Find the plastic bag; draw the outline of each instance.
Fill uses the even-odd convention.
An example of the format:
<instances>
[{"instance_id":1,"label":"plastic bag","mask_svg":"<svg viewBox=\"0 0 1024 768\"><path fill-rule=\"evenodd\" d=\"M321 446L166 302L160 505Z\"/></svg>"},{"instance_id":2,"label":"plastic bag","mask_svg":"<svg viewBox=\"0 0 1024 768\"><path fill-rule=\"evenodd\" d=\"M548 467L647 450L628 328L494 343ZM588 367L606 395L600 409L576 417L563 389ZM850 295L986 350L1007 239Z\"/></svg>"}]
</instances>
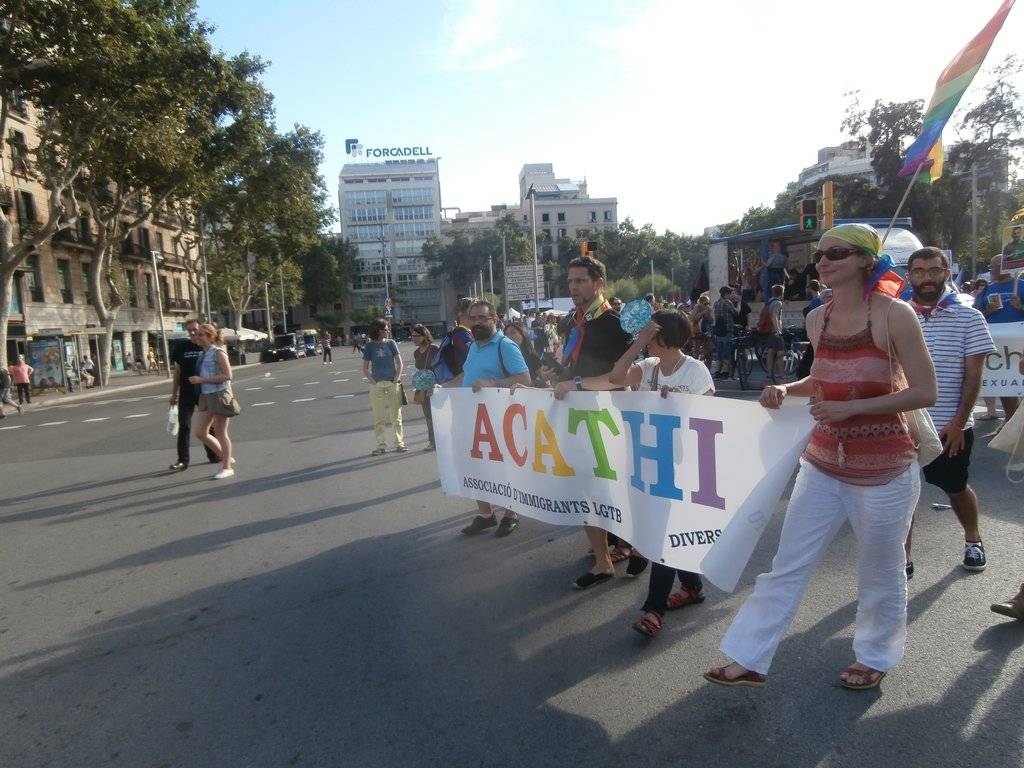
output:
<instances>
[{"instance_id":1,"label":"plastic bag","mask_svg":"<svg viewBox=\"0 0 1024 768\"><path fill-rule=\"evenodd\" d=\"M166 430L169 435L173 436L177 436L179 430L178 419L178 409L177 405L171 405L168 411L167 417Z\"/></svg>"},{"instance_id":2,"label":"plastic bag","mask_svg":"<svg viewBox=\"0 0 1024 768\"><path fill-rule=\"evenodd\" d=\"M1024 408L1019 408L1013 417L1005 423L998 433L989 443L989 447L1009 454L1005 471L1006 476L1009 481L1015 483L1024 482Z\"/></svg>"}]
</instances>

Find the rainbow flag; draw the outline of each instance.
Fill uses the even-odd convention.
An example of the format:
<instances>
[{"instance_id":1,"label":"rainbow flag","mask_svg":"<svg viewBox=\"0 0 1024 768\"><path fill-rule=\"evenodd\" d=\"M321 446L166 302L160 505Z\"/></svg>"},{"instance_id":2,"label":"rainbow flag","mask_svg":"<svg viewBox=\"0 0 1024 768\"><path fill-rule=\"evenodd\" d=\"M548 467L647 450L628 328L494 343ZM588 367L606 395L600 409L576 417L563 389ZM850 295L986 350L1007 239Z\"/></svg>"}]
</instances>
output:
<instances>
[{"instance_id":1,"label":"rainbow flag","mask_svg":"<svg viewBox=\"0 0 1024 768\"><path fill-rule=\"evenodd\" d=\"M932 182L942 174L942 156L941 135L944 127L981 66L995 38L1016 0L1004 0L998 11L980 32L953 59L940 75L934 92L924 115L922 132L907 151L906 159L898 174L899 178L915 175L927 171L927 179Z\"/></svg>"}]
</instances>

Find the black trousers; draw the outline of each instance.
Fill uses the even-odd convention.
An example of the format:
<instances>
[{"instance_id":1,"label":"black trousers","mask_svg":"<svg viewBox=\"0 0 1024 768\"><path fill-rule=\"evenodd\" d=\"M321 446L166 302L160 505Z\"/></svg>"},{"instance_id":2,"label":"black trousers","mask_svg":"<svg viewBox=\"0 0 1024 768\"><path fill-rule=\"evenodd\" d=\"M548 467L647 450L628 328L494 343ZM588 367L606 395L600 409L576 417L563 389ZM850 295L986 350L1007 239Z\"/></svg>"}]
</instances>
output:
<instances>
[{"instance_id":1,"label":"black trousers","mask_svg":"<svg viewBox=\"0 0 1024 768\"><path fill-rule=\"evenodd\" d=\"M31 403L31 393L30 384L26 383L17 383L16 385L18 397L18 404L27 403Z\"/></svg>"},{"instance_id":2,"label":"black trousers","mask_svg":"<svg viewBox=\"0 0 1024 768\"><path fill-rule=\"evenodd\" d=\"M333 363L332 352L331 347L325 346L323 348L323 361L326 362L329 360Z\"/></svg>"},{"instance_id":3,"label":"black trousers","mask_svg":"<svg viewBox=\"0 0 1024 768\"><path fill-rule=\"evenodd\" d=\"M653 611L663 616L667 610L667 600L671 592L677 573L681 584L699 592L703 585L700 575L696 573L675 569L660 563L652 562L649 580L649 588L647 598L641 610L646 612Z\"/></svg>"},{"instance_id":4,"label":"black trousers","mask_svg":"<svg viewBox=\"0 0 1024 768\"><path fill-rule=\"evenodd\" d=\"M178 425L177 446L178 460L185 464L190 464L190 445L191 433L190 422L197 404L196 402L178 401ZM210 462L219 461L219 457L204 443L203 447ZM213 434L212 425L209 434Z\"/></svg>"}]
</instances>

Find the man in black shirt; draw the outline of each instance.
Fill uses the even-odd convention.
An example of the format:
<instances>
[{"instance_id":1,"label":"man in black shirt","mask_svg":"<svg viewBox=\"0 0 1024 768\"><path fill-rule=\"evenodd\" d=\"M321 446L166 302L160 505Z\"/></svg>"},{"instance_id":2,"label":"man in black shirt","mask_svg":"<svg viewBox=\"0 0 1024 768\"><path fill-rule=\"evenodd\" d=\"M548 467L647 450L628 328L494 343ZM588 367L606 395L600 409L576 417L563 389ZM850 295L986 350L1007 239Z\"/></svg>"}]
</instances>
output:
<instances>
[{"instance_id":1,"label":"man in black shirt","mask_svg":"<svg viewBox=\"0 0 1024 768\"><path fill-rule=\"evenodd\" d=\"M553 368L541 368L542 377L549 380L562 379L554 384L554 396L560 400L573 391L619 389L608 381L608 376L617 361L631 345L631 336L621 328L618 314L605 299L602 292L607 277L604 263L589 256L579 256L568 263L569 292L576 307L570 332L562 352L563 371L560 376ZM592 569L575 580L574 587L582 589L607 580L614 575L614 563L608 549L610 535L602 528L586 526L585 530L592 548L595 562ZM631 559L630 572L634 575L642 571L647 562L638 557L635 562ZM629 545L615 539L617 549L624 557Z\"/></svg>"},{"instance_id":2,"label":"man in black shirt","mask_svg":"<svg viewBox=\"0 0 1024 768\"><path fill-rule=\"evenodd\" d=\"M191 433L190 424L191 418L199 399L199 386L189 383L189 377L197 375L196 367L204 349L191 341L200 323L193 319L186 322L185 329L190 338L178 342L171 353L171 357L174 367L170 404L178 406L177 462L169 466L171 470L182 471L188 468L190 457L189 443ZM219 461L219 457L204 445L209 462L214 463Z\"/></svg>"}]
</instances>

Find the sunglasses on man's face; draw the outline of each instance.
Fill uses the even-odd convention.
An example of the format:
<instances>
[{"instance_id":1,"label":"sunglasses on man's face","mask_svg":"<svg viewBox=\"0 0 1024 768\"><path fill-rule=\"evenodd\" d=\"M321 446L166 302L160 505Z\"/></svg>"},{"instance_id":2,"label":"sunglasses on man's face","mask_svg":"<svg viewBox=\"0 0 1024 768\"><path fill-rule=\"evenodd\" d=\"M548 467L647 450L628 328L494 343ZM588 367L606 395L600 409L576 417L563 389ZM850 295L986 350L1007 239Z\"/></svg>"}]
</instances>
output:
<instances>
[{"instance_id":1,"label":"sunglasses on man's face","mask_svg":"<svg viewBox=\"0 0 1024 768\"><path fill-rule=\"evenodd\" d=\"M853 254L860 253L859 249L853 248L844 248L834 247L826 250L817 250L812 254L813 262L817 264L824 258L832 262L841 261Z\"/></svg>"}]
</instances>

